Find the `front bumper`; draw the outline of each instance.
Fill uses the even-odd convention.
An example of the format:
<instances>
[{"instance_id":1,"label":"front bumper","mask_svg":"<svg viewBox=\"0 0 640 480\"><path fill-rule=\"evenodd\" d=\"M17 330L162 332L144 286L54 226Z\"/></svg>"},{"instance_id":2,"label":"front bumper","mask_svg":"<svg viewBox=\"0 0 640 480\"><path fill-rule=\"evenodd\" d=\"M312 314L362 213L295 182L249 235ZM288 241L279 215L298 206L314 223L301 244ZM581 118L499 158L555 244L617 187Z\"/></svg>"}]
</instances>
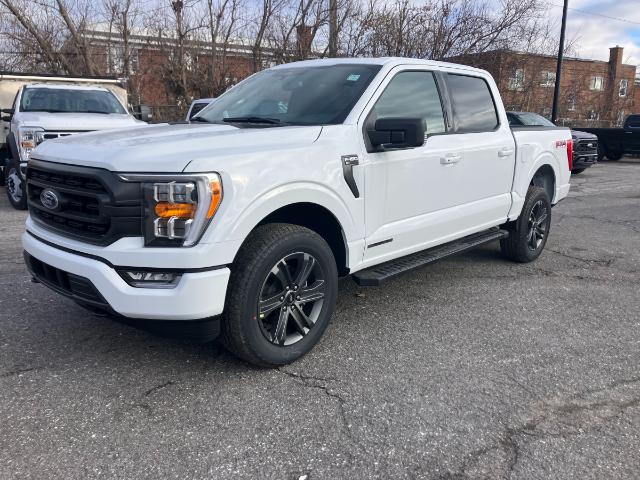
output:
<instances>
[{"instance_id":1,"label":"front bumper","mask_svg":"<svg viewBox=\"0 0 640 480\"><path fill-rule=\"evenodd\" d=\"M577 154L574 158L573 165L573 169L580 169L587 168L597 163L597 158L598 160L597 154L593 155L581 155Z\"/></svg>"},{"instance_id":2,"label":"front bumper","mask_svg":"<svg viewBox=\"0 0 640 480\"><path fill-rule=\"evenodd\" d=\"M197 320L219 315L223 310L230 270L224 267L195 272L184 273L175 288L163 289L133 287L126 283L113 267L102 261L59 249L45 243L26 232L22 235L22 243L25 251L28 266L35 277L48 287L81 303L100 308L102 303L107 305L109 310L119 315L130 318L165 320ZM29 257L33 257L37 262L31 262Z\"/></svg>"}]
</instances>

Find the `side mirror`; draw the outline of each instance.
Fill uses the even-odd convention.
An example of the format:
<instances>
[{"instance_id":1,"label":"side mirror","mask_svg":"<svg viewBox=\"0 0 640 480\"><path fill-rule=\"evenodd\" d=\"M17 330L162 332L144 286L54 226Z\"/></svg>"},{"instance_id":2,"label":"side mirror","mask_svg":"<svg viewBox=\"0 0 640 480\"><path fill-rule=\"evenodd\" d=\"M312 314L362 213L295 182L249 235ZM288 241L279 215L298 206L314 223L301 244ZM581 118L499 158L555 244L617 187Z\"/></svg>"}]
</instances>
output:
<instances>
[{"instance_id":1,"label":"side mirror","mask_svg":"<svg viewBox=\"0 0 640 480\"><path fill-rule=\"evenodd\" d=\"M423 120L418 118L384 118L376 120L374 129L367 132L371 143L373 147L380 147L392 149L399 149L416 147L424 145L425 133L425 125Z\"/></svg>"},{"instance_id":2,"label":"side mirror","mask_svg":"<svg viewBox=\"0 0 640 480\"><path fill-rule=\"evenodd\" d=\"M153 117L150 107L145 105L138 105L133 107L133 116L137 119L142 121L147 122L151 121Z\"/></svg>"},{"instance_id":3,"label":"side mirror","mask_svg":"<svg viewBox=\"0 0 640 480\"><path fill-rule=\"evenodd\" d=\"M12 108L7 108L5 109L1 109L0 112L7 115L3 115L0 119L5 122L10 122L14 113L14 109Z\"/></svg>"}]
</instances>

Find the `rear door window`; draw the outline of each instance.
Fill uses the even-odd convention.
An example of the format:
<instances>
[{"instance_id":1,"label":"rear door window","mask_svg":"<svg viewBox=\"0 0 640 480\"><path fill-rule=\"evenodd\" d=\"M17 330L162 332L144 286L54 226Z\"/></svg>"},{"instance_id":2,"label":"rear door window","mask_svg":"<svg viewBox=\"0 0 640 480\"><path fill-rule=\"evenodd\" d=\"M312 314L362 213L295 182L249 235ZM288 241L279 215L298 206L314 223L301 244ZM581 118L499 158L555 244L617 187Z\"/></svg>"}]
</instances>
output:
<instances>
[{"instance_id":1,"label":"rear door window","mask_svg":"<svg viewBox=\"0 0 640 480\"><path fill-rule=\"evenodd\" d=\"M447 84L452 103L458 133L486 132L495 130L499 124L497 112L489 86L485 80L479 77L453 74L447 74Z\"/></svg>"}]
</instances>

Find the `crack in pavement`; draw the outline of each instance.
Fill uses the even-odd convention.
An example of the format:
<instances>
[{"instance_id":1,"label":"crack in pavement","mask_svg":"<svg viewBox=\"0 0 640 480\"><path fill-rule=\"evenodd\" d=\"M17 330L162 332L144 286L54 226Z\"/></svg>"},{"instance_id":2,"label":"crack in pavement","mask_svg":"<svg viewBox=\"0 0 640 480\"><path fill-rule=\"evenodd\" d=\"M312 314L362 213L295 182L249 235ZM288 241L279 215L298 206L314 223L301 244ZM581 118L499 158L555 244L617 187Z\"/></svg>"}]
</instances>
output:
<instances>
[{"instance_id":1,"label":"crack in pavement","mask_svg":"<svg viewBox=\"0 0 640 480\"><path fill-rule=\"evenodd\" d=\"M168 381L161 384L155 386L146 391L142 396L147 397L152 394L159 390L163 389L169 386L174 384L174 382L172 381Z\"/></svg>"},{"instance_id":2,"label":"crack in pavement","mask_svg":"<svg viewBox=\"0 0 640 480\"><path fill-rule=\"evenodd\" d=\"M471 479L495 476L496 469L502 470L502 478L510 479L519 463L523 449L530 442L545 438L560 438L565 439L598 430L607 423L623 415L629 408L640 407L640 393L637 388L640 384L640 377L616 380L602 388L582 391L578 393L540 401L534 405L534 413L525 421L515 426L506 427L494 443L476 450L465 459L457 471L446 473L439 478L446 479ZM624 392L625 387L634 387L632 392Z\"/></svg>"},{"instance_id":3,"label":"crack in pavement","mask_svg":"<svg viewBox=\"0 0 640 480\"><path fill-rule=\"evenodd\" d=\"M337 379L332 377L320 377L308 375L297 372L292 372L280 368L276 371L285 375L298 381L298 383L306 387L322 390L327 396L338 401L337 402L343 426L347 436L356 446L358 443L351 429L351 424L349 423L345 409L346 401L338 392L330 388L327 383L331 381L337 381Z\"/></svg>"},{"instance_id":4,"label":"crack in pavement","mask_svg":"<svg viewBox=\"0 0 640 480\"><path fill-rule=\"evenodd\" d=\"M547 247L545 251L551 252L564 257L575 260L591 264L591 263L595 263L600 264L607 267L611 266L616 259L615 257L606 260L602 259L589 259L580 257L564 252L552 249Z\"/></svg>"},{"instance_id":5,"label":"crack in pavement","mask_svg":"<svg viewBox=\"0 0 640 480\"><path fill-rule=\"evenodd\" d=\"M18 376L24 373L30 372L39 370L42 367L28 367L26 368L19 368L5 372L4 372L0 374L0 378L5 378L13 376Z\"/></svg>"}]
</instances>

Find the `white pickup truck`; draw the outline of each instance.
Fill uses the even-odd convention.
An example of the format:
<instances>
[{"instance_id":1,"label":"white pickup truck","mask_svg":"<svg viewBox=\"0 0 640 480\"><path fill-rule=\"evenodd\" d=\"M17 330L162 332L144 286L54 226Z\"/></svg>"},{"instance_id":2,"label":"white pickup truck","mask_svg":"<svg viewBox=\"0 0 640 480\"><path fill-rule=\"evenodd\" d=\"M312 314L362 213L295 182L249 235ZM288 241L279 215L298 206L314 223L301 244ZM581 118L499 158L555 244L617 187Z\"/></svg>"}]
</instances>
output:
<instances>
[{"instance_id":1,"label":"white pickup truck","mask_svg":"<svg viewBox=\"0 0 640 480\"><path fill-rule=\"evenodd\" d=\"M26 262L34 279L86 306L119 315L193 325L197 319L209 323L211 337L221 331L225 346L247 361L267 367L291 362L312 349L326 329L336 303L339 276L350 275L361 285L377 285L398 274L484 243L499 240L505 256L520 263L538 258L549 236L552 206L568 194L572 156L569 128L510 128L496 85L488 72L459 65L403 58L322 60L282 65L257 73L231 89L186 124L155 126L138 130L86 134L43 143L32 154L27 171L29 215L23 239Z\"/></svg>"},{"instance_id":2,"label":"white pickup truck","mask_svg":"<svg viewBox=\"0 0 640 480\"><path fill-rule=\"evenodd\" d=\"M126 106L126 90L118 86L115 80L79 79L60 77L33 77L41 81L32 81L29 76L7 75L0 75L0 100L5 101L7 96L11 95L11 108L2 108L2 131L0 135L1 150L7 158L3 174L9 201L16 209L26 209L27 205L24 189L24 173L31 151L43 141L85 132L147 125L128 112ZM102 81L105 86L88 83Z\"/></svg>"}]
</instances>

